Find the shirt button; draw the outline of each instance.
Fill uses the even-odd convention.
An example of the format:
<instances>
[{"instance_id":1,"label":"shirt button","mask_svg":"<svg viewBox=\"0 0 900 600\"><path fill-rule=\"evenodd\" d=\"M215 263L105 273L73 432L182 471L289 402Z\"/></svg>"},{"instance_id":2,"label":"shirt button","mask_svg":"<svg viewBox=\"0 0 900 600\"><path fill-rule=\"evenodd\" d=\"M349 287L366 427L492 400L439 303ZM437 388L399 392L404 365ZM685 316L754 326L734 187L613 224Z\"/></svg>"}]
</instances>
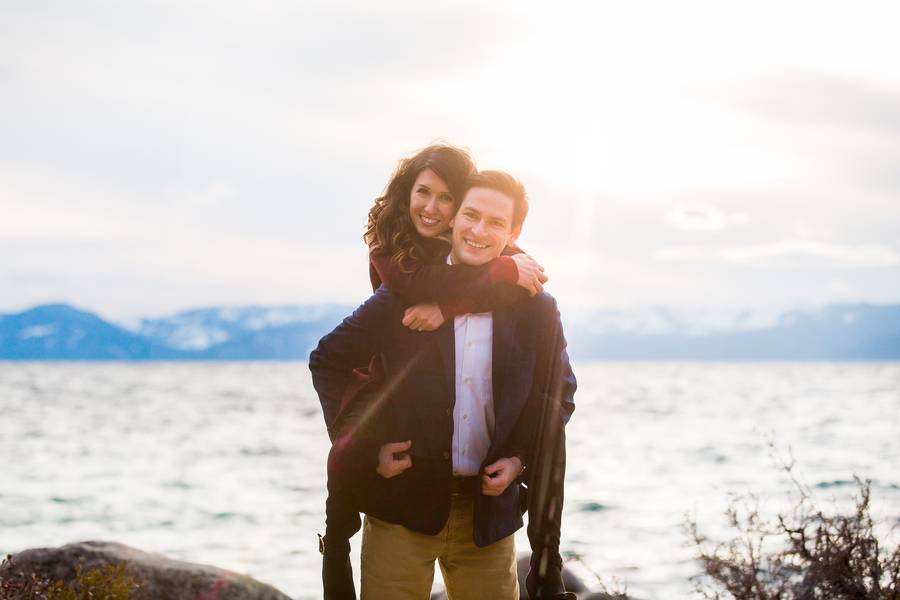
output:
<instances>
[{"instance_id":1,"label":"shirt button","mask_svg":"<svg viewBox=\"0 0 900 600\"><path fill-rule=\"evenodd\" d=\"M447 460L450 458L450 454L448 451L444 451L442 454L443 459Z\"/></svg>"},{"instance_id":2,"label":"shirt button","mask_svg":"<svg viewBox=\"0 0 900 600\"><path fill-rule=\"evenodd\" d=\"M471 378L469 377L465 377L464 379L464 383L469 384L471 382Z\"/></svg>"}]
</instances>

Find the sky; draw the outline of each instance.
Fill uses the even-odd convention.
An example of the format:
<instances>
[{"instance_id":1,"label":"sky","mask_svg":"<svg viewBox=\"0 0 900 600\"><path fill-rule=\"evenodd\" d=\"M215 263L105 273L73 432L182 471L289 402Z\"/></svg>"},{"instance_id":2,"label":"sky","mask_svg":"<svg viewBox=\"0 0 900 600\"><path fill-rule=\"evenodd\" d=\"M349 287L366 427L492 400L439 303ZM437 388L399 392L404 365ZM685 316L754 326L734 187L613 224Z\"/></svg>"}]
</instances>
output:
<instances>
[{"instance_id":1,"label":"sky","mask_svg":"<svg viewBox=\"0 0 900 600\"><path fill-rule=\"evenodd\" d=\"M532 206L519 243L546 268L560 306L576 308L663 306L688 309L766 309L816 306L841 302L900 303L900 38L896 34L900 6L892 2L453 2L140 1L130 2L0 1L0 312L15 312L44 302L68 302L112 318L161 315L195 306L361 303L370 293L362 234L369 206L384 188L397 161L437 139L469 148L479 167L505 169L524 181Z\"/></svg>"}]
</instances>

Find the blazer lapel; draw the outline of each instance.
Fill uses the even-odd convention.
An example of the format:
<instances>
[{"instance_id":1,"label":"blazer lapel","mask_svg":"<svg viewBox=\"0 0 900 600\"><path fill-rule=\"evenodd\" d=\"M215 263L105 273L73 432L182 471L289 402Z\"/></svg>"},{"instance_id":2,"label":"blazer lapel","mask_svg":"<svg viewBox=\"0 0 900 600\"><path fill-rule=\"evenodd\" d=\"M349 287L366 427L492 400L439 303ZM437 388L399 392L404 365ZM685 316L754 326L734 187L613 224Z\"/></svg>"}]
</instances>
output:
<instances>
[{"instance_id":1,"label":"blazer lapel","mask_svg":"<svg viewBox=\"0 0 900 600\"><path fill-rule=\"evenodd\" d=\"M455 367L456 363L455 354L455 324L454 319L449 319L441 329L437 331L437 340L442 358L451 398L451 406L455 405L456 380Z\"/></svg>"},{"instance_id":2,"label":"blazer lapel","mask_svg":"<svg viewBox=\"0 0 900 600\"><path fill-rule=\"evenodd\" d=\"M492 359L492 382L495 418L494 443L502 443L514 425L521 407L527 399L518 394L510 394L510 382L509 363L514 344L516 320L514 311L508 306L493 312Z\"/></svg>"}]
</instances>

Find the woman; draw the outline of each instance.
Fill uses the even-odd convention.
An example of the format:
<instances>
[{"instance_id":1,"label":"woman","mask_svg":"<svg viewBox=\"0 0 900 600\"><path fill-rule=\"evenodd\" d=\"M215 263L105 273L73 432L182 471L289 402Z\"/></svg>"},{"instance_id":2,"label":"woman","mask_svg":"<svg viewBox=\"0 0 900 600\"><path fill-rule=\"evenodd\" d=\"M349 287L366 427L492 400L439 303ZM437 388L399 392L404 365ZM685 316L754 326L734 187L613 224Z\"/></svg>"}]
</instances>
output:
<instances>
[{"instance_id":1,"label":"woman","mask_svg":"<svg viewBox=\"0 0 900 600\"><path fill-rule=\"evenodd\" d=\"M461 201L467 177L476 171L466 151L448 145L438 144L422 149L410 158L401 161L381 197L377 198L369 213L365 238L370 250L370 279L374 290L383 284L415 306L407 309L403 324L417 330L433 330L452 317L472 312L486 312L540 291L547 278L539 264L515 247L506 249L503 255L482 266L448 265L445 260L449 250L449 224ZM364 482L375 473L379 435L373 431L377 424L378 391L381 380L379 364L373 359L368 368L356 370L358 384L347 390L338 415L328 427L334 444L329 455L329 495L326 506L326 535L320 547L323 553L323 580L326 598L355 598L349 560L349 540L360 528L359 510L365 505ZM401 454L400 461L410 459Z\"/></svg>"}]
</instances>

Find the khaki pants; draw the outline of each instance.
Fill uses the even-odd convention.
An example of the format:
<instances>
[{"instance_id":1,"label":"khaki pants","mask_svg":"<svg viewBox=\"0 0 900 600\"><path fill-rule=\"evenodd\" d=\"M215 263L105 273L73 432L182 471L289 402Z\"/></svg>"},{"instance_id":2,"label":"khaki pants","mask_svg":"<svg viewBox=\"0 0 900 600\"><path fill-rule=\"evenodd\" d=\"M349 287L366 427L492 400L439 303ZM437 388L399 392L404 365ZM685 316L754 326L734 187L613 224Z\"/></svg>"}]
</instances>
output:
<instances>
[{"instance_id":1,"label":"khaki pants","mask_svg":"<svg viewBox=\"0 0 900 600\"><path fill-rule=\"evenodd\" d=\"M444 528L435 536L420 534L404 527L367 516L364 523L361 556L361 600L429 600L434 574L434 561L438 560L450 600L517 600L519 596L516 568L514 536L511 535L483 548L476 547L473 540L473 522L474 498L471 494L452 495L450 516Z\"/></svg>"}]
</instances>

